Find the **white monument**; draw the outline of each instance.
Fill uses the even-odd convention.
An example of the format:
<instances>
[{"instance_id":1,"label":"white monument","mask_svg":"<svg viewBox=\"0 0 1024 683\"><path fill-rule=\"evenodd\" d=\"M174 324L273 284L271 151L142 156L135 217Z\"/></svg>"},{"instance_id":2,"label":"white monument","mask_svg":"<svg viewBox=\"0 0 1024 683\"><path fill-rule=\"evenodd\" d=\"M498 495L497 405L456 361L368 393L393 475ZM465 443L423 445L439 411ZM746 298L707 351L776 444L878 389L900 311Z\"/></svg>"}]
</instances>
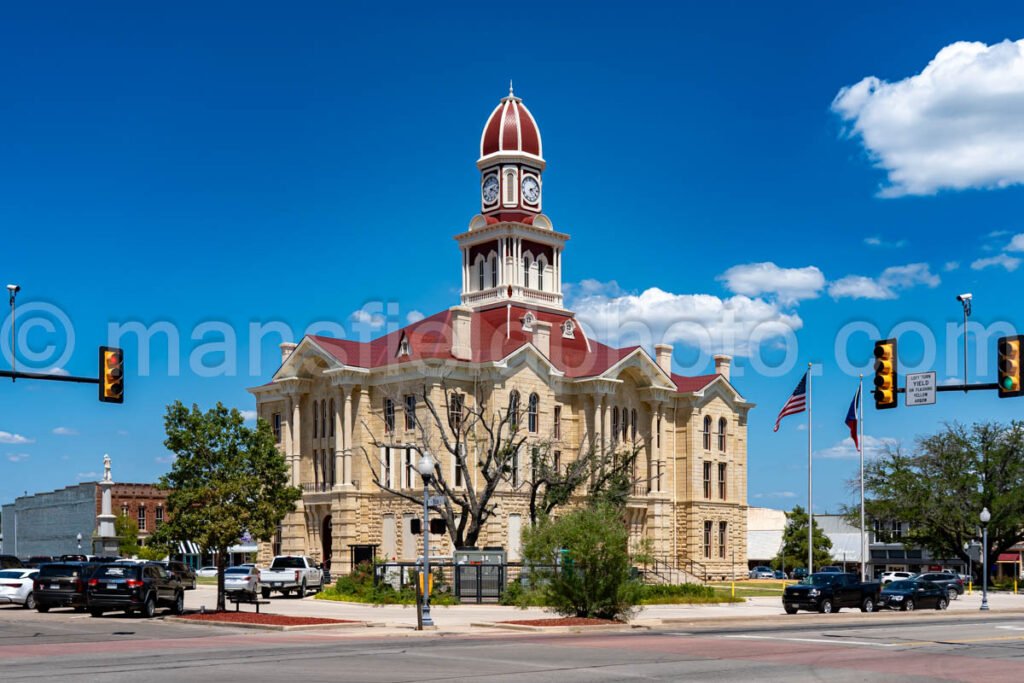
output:
<instances>
[{"instance_id":1,"label":"white monument","mask_svg":"<svg viewBox=\"0 0 1024 683\"><path fill-rule=\"evenodd\" d=\"M119 554L119 544L115 529L115 516L112 512L112 488L114 484L111 475L111 460L108 454L104 454L104 477L99 483L101 491L101 513L97 518L97 529L93 539L93 554L110 556Z\"/></svg>"}]
</instances>

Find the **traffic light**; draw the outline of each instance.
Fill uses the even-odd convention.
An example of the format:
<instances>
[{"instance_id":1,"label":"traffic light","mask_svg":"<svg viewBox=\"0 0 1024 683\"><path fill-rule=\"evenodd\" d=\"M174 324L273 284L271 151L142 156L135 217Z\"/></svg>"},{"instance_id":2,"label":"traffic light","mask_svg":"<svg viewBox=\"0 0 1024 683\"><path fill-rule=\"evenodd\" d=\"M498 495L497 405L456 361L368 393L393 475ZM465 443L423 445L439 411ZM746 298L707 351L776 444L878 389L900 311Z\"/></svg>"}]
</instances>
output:
<instances>
[{"instance_id":1,"label":"traffic light","mask_svg":"<svg viewBox=\"0 0 1024 683\"><path fill-rule=\"evenodd\" d=\"M441 518L430 519L430 533L433 535L444 535L447 531L446 519Z\"/></svg>"},{"instance_id":2,"label":"traffic light","mask_svg":"<svg viewBox=\"0 0 1024 683\"><path fill-rule=\"evenodd\" d=\"M898 403L897 396L897 379L898 373L897 350L897 339L889 339L875 342L874 351L875 360L874 364L875 376L874 382L875 386L874 395L876 409L889 409L897 407Z\"/></svg>"},{"instance_id":3,"label":"traffic light","mask_svg":"<svg viewBox=\"0 0 1024 683\"><path fill-rule=\"evenodd\" d=\"M422 534L422 521L419 517L414 517L410 519L410 533L414 535L418 535Z\"/></svg>"},{"instance_id":4,"label":"traffic light","mask_svg":"<svg viewBox=\"0 0 1024 683\"><path fill-rule=\"evenodd\" d=\"M1021 358L1021 348L1024 341L1024 335L999 338L998 343L998 398L1006 398L1024 395L1024 387L1022 387Z\"/></svg>"},{"instance_id":5,"label":"traffic light","mask_svg":"<svg viewBox=\"0 0 1024 683\"><path fill-rule=\"evenodd\" d=\"M122 349L102 346L99 349L99 399L102 402L123 404L124 380L124 358Z\"/></svg>"}]
</instances>

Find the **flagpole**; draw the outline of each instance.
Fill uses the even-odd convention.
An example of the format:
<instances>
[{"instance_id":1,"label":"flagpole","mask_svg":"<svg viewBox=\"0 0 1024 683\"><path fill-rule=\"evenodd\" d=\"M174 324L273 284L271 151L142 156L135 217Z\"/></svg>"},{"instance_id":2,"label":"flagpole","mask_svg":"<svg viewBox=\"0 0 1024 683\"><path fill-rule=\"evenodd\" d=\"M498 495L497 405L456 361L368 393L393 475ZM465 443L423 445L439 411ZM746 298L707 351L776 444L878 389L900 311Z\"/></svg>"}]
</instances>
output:
<instances>
[{"instance_id":1,"label":"flagpole","mask_svg":"<svg viewBox=\"0 0 1024 683\"><path fill-rule=\"evenodd\" d=\"M858 443L858 448L860 460L860 522L861 532L860 536L861 546L861 581L866 582L866 557L867 551L865 517L864 453L864 427L863 408L864 404L863 387L863 374L861 374L858 395L858 428L859 432Z\"/></svg>"},{"instance_id":2,"label":"flagpole","mask_svg":"<svg viewBox=\"0 0 1024 683\"><path fill-rule=\"evenodd\" d=\"M808 362L807 381L808 435L808 518L809 522L808 527L808 575L813 574L813 518L812 495L812 417L813 410L812 395L812 372L813 364Z\"/></svg>"}]
</instances>

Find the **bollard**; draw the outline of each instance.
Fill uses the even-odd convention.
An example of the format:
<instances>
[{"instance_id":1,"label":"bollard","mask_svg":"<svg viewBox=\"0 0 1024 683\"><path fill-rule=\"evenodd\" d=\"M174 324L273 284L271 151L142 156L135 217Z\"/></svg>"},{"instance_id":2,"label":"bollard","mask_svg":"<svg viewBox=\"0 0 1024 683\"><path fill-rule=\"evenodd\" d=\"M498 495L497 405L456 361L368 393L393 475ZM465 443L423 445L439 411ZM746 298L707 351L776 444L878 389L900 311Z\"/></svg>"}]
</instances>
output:
<instances>
[{"instance_id":1,"label":"bollard","mask_svg":"<svg viewBox=\"0 0 1024 683\"><path fill-rule=\"evenodd\" d=\"M972 579L968 579L968 585L967 594L970 595L972 594Z\"/></svg>"},{"instance_id":2,"label":"bollard","mask_svg":"<svg viewBox=\"0 0 1024 683\"><path fill-rule=\"evenodd\" d=\"M735 595L735 582L734 580L731 584L731 595L734 599Z\"/></svg>"}]
</instances>

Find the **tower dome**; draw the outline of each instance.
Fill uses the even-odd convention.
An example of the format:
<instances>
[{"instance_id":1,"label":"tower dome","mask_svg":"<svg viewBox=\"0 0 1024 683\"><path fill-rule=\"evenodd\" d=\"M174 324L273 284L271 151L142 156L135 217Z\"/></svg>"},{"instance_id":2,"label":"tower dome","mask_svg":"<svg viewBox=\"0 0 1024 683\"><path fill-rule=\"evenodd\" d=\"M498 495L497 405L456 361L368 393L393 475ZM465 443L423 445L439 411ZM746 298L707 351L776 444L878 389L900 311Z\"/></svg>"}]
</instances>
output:
<instances>
[{"instance_id":1,"label":"tower dome","mask_svg":"<svg viewBox=\"0 0 1024 683\"><path fill-rule=\"evenodd\" d=\"M521 155L539 162L543 169L542 143L539 129L533 117L520 98L515 96L510 82L509 94L500 101L489 117L483 129L480 146L480 161L483 162L492 155Z\"/></svg>"}]
</instances>

